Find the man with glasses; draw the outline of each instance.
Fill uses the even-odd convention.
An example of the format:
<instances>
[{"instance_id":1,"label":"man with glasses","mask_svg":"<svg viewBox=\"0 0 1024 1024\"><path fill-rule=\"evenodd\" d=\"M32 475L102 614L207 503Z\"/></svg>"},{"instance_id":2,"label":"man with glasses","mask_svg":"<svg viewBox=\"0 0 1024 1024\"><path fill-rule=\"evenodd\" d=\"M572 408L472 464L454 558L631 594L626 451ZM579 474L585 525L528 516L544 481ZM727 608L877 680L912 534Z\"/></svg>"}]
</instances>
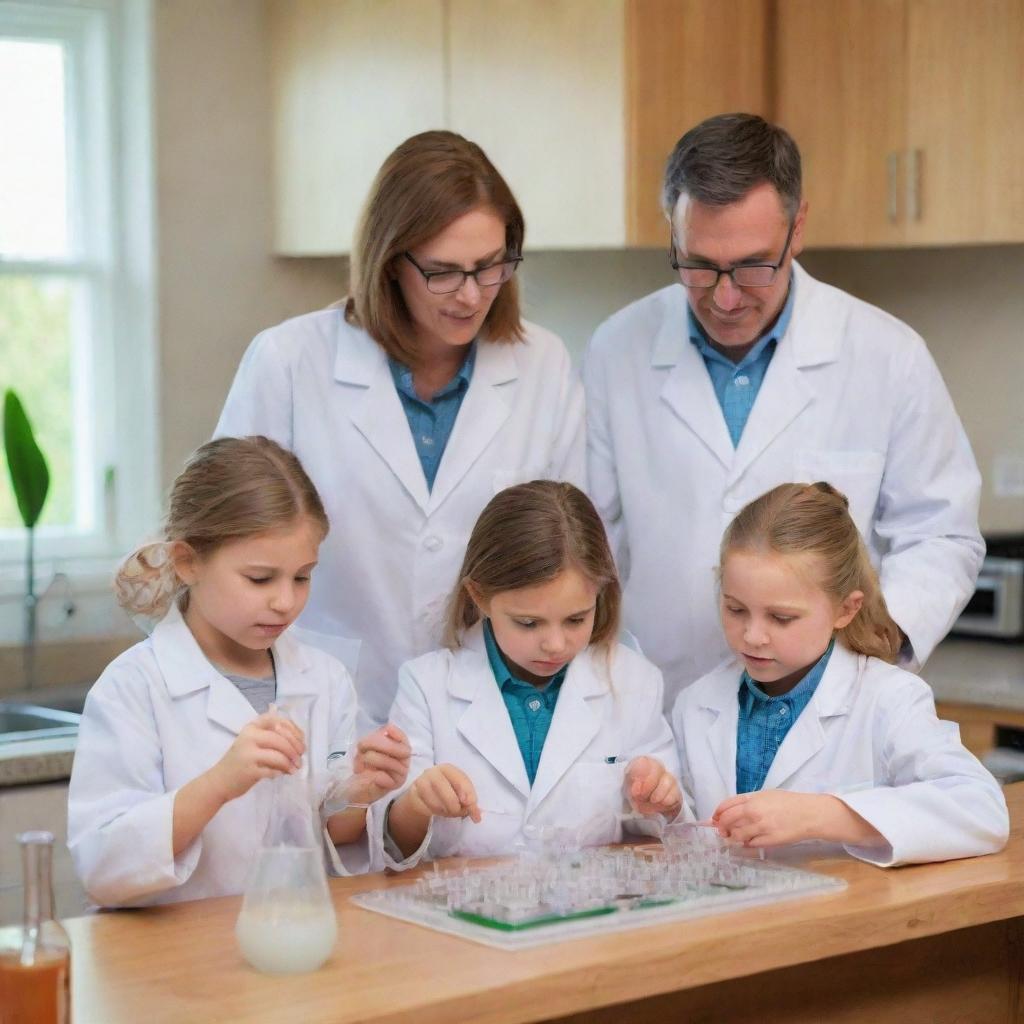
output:
<instances>
[{"instance_id":1,"label":"man with glasses","mask_svg":"<svg viewBox=\"0 0 1024 1024\"><path fill-rule=\"evenodd\" d=\"M662 198L670 229L669 260L680 281L632 304L601 325L588 347L583 370L587 398L589 489L613 536L625 585L626 625L665 674L668 707L678 692L728 655L718 620L715 570L722 531L743 505L781 482L827 480L842 491L878 565L889 610L905 634L904 661L918 667L948 630L972 592L984 549L976 524L981 477L941 376L919 335L873 306L810 277L794 260L801 250L808 203L802 198L800 152L787 132L753 115L733 114L709 118L684 135L668 160Z\"/></svg>"}]
</instances>

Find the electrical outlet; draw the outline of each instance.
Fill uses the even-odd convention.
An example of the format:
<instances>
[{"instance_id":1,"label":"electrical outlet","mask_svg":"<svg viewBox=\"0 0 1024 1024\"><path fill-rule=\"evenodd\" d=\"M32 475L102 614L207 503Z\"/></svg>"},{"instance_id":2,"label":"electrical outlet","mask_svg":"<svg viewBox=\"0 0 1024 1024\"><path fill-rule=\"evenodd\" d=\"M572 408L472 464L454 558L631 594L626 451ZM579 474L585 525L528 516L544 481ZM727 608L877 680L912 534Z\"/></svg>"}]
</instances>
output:
<instances>
[{"instance_id":1,"label":"electrical outlet","mask_svg":"<svg viewBox=\"0 0 1024 1024\"><path fill-rule=\"evenodd\" d=\"M1024 497L1024 455L1014 454L1000 454L993 459L993 491L996 497Z\"/></svg>"}]
</instances>

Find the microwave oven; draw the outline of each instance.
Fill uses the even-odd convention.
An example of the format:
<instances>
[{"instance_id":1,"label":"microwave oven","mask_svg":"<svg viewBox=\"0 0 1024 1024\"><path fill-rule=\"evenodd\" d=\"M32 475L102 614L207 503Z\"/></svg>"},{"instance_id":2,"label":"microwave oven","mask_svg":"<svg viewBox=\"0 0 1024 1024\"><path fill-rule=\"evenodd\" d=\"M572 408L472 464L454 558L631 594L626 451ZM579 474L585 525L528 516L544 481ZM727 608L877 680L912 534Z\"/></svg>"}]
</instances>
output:
<instances>
[{"instance_id":1,"label":"microwave oven","mask_svg":"<svg viewBox=\"0 0 1024 1024\"><path fill-rule=\"evenodd\" d=\"M979 636L1011 640L1024 640L1024 536L990 538L987 542L987 553L977 580L974 593L952 629L953 634Z\"/></svg>"}]
</instances>

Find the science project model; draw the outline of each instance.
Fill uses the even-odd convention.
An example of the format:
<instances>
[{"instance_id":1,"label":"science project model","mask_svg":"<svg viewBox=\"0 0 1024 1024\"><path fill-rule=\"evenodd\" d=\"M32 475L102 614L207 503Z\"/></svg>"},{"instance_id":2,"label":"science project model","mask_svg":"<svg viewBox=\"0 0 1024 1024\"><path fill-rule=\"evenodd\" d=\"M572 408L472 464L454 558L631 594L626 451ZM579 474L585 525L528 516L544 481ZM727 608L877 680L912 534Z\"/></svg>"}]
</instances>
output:
<instances>
[{"instance_id":1,"label":"science project model","mask_svg":"<svg viewBox=\"0 0 1024 1024\"><path fill-rule=\"evenodd\" d=\"M502 949L517 949L681 919L717 914L754 905L841 891L847 886L841 879L758 859L725 844L712 826L687 823L665 826L660 843L635 847L581 848L576 836L566 830L538 829L515 860L484 866L463 862L443 870L438 864L411 884L354 895L351 902L370 910Z\"/></svg>"}]
</instances>

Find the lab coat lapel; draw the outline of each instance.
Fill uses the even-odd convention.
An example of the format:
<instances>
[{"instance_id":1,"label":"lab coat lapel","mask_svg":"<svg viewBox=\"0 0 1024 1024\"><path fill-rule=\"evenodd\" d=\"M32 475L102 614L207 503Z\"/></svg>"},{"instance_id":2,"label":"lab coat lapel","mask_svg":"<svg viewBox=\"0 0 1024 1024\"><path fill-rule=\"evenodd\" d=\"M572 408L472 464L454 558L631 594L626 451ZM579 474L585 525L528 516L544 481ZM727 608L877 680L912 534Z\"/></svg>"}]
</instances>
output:
<instances>
[{"instance_id":1,"label":"lab coat lapel","mask_svg":"<svg viewBox=\"0 0 1024 1024\"><path fill-rule=\"evenodd\" d=\"M811 368L835 361L839 355L843 324L837 323L824 288L794 263L795 307L785 336L779 342L737 447L727 486L732 486L779 437L815 398L814 389L808 372Z\"/></svg>"},{"instance_id":2,"label":"lab coat lapel","mask_svg":"<svg viewBox=\"0 0 1024 1024\"><path fill-rule=\"evenodd\" d=\"M236 687L213 667L203 653L176 606L172 606L162 621L155 627L152 638L155 655L169 693L174 699L183 698L204 688L208 690L206 714L211 721L236 734L256 717L254 709Z\"/></svg>"},{"instance_id":3,"label":"lab coat lapel","mask_svg":"<svg viewBox=\"0 0 1024 1024\"><path fill-rule=\"evenodd\" d=\"M478 635L480 647L468 641L458 656L448 686L449 698L464 706L462 710L457 706L453 708L458 733L507 780L525 799L531 791L522 756L508 712L484 650L482 636ZM474 630L479 634L479 625Z\"/></svg>"},{"instance_id":4,"label":"lab coat lapel","mask_svg":"<svg viewBox=\"0 0 1024 1024\"><path fill-rule=\"evenodd\" d=\"M384 351L367 336L361 333L353 336L346 336L339 345L335 363L335 379L338 385L357 392L351 399L351 419L353 424L389 467L418 506L426 512L429 496L426 481L407 419L392 377Z\"/></svg>"},{"instance_id":5,"label":"lab coat lapel","mask_svg":"<svg viewBox=\"0 0 1024 1024\"><path fill-rule=\"evenodd\" d=\"M472 377L441 460L428 503L428 514L432 514L455 488L491 442L511 413L511 404L504 394L518 377L515 344L479 341L477 345Z\"/></svg>"},{"instance_id":6,"label":"lab coat lapel","mask_svg":"<svg viewBox=\"0 0 1024 1024\"><path fill-rule=\"evenodd\" d=\"M606 675L595 662L593 653L589 649L579 654L570 665L560 691L527 806L527 817L540 805L596 736L600 727L600 718L591 705L593 699L610 696L609 682Z\"/></svg>"},{"instance_id":7,"label":"lab coat lapel","mask_svg":"<svg viewBox=\"0 0 1024 1024\"><path fill-rule=\"evenodd\" d=\"M762 789L776 789L784 787L808 761L825 746L824 720L849 713L852 702L852 692L858 671L858 657L837 641L825 671L812 697L783 740L765 778Z\"/></svg>"},{"instance_id":8,"label":"lab coat lapel","mask_svg":"<svg viewBox=\"0 0 1024 1024\"><path fill-rule=\"evenodd\" d=\"M718 459L726 469L732 465L734 454L733 445L707 369L697 348L687 337L687 315L684 301L678 311L678 317L664 319L655 342L652 358L652 368L667 367L667 374L659 396Z\"/></svg>"},{"instance_id":9,"label":"lab coat lapel","mask_svg":"<svg viewBox=\"0 0 1024 1024\"><path fill-rule=\"evenodd\" d=\"M716 806L723 799L736 793L736 759L738 716L738 697L735 688L727 692L720 690L700 702L702 712L711 718L705 732L708 748L707 755L716 768L722 782L722 789L715 800L711 801ZM741 670L737 669L737 680Z\"/></svg>"}]
</instances>

